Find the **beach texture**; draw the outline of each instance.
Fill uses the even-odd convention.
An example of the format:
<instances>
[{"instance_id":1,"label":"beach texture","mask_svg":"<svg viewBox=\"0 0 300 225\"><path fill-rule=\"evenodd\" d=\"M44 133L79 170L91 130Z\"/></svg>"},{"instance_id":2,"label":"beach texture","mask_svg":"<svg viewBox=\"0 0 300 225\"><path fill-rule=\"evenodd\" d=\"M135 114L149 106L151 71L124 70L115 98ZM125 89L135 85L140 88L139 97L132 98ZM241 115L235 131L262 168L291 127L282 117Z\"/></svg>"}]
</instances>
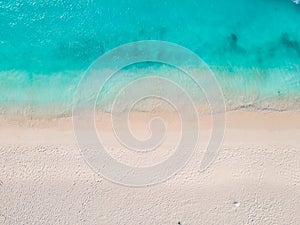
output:
<instances>
[{"instance_id":1,"label":"beach texture","mask_svg":"<svg viewBox=\"0 0 300 225\"><path fill-rule=\"evenodd\" d=\"M1 121L0 166L0 224L162 224L212 224L300 224L300 164L299 144L300 114L293 112L256 112L238 111L227 113L227 128L222 147L216 160L206 171L201 172L199 166L204 148L201 144L185 167L165 182L153 186L136 188L119 185L111 182L98 175L90 168L81 155L73 134L71 118L64 118L47 121L6 119ZM208 125L203 118L204 128L201 134L205 139L208 135ZM155 160L165 155L154 151ZM138 164L148 160L137 157ZM126 154L121 156L119 160L126 160Z\"/></svg>"}]
</instances>

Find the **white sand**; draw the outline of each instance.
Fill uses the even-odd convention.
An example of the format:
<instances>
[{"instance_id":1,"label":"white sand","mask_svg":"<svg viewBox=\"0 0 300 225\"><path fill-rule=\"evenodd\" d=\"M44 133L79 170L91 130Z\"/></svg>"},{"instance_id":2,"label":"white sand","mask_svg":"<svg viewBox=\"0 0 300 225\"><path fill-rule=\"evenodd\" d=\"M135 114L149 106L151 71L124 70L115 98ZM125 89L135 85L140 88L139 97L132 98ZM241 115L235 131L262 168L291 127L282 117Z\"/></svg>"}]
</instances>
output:
<instances>
[{"instance_id":1,"label":"white sand","mask_svg":"<svg viewBox=\"0 0 300 225\"><path fill-rule=\"evenodd\" d=\"M182 225L236 224L300 224L300 113L258 113L237 112L228 114L227 128L223 146L217 159L211 167L203 173L199 169L203 148L199 149L185 168L166 182L149 187L137 188L126 187L115 184L94 173L81 156L75 142L70 118L61 119L54 121L24 121L1 118L0 130L0 224L124 224L128 225L143 224L149 225L176 224L180 221ZM204 132L203 136L208 135Z\"/></svg>"}]
</instances>

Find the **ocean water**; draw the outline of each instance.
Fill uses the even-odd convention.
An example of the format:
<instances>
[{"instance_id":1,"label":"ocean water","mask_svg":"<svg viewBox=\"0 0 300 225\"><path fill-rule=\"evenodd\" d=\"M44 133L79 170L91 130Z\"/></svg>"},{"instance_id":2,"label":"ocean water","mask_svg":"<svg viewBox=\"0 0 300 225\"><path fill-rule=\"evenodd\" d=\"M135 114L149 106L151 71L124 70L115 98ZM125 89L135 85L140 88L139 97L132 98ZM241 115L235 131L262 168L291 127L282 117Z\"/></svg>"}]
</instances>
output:
<instances>
[{"instance_id":1,"label":"ocean water","mask_svg":"<svg viewBox=\"0 0 300 225\"><path fill-rule=\"evenodd\" d=\"M77 1L65 0L6 0L0 2L0 114L35 115L39 114L56 115L66 115L71 112L74 93L81 78L91 63L101 55L113 48L125 43L142 40L162 40L176 43L190 49L202 58L214 72L224 93L228 110L247 108L262 110L298 110L300 105L300 6L289 0L255 0L251 1L241 0L187 0L183 1L175 0L151 0L147 1L135 0L81 0ZM105 90L109 96L122 82L126 82L126 77L138 76L142 73L147 75L147 70L143 69L124 70L121 81L116 78ZM168 69L157 67L158 73L168 75ZM189 82L182 81L187 87Z\"/></svg>"}]
</instances>

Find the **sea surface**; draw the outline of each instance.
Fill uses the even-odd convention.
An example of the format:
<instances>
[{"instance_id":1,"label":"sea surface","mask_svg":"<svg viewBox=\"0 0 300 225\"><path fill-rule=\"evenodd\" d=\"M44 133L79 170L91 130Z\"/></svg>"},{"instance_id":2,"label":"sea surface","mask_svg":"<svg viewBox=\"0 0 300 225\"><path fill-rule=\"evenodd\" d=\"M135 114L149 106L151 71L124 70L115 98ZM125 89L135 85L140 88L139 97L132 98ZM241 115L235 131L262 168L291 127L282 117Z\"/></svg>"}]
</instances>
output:
<instances>
[{"instance_id":1,"label":"sea surface","mask_svg":"<svg viewBox=\"0 0 300 225\"><path fill-rule=\"evenodd\" d=\"M71 113L74 94L81 78L92 63L100 56L111 49L129 42L145 40L163 40L181 45L191 50L204 60L214 73L224 93L228 110L247 108L257 110L299 110L300 106L300 6L289 0L209 0L146 0L77 0L6 0L0 2L0 114L64 116ZM105 89L107 96L117 90L119 86L134 77L144 76L150 73L148 69L151 67L151 73L168 74L172 69L142 65L136 68L124 70L119 79L114 79ZM189 83L183 80L183 85L188 87Z\"/></svg>"}]
</instances>

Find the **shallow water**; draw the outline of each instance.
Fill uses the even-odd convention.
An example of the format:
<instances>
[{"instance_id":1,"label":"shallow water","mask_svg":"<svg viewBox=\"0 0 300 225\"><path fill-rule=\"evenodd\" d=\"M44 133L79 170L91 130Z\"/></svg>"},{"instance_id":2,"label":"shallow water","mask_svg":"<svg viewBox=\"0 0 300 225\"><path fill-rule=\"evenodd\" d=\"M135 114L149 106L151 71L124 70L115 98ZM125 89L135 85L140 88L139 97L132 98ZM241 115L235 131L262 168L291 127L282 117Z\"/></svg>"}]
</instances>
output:
<instances>
[{"instance_id":1,"label":"shallow water","mask_svg":"<svg viewBox=\"0 0 300 225\"><path fill-rule=\"evenodd\" d=\"M248 1L244 0L212 1L193 0L179 1L170 0L160 1L119 0L103 1L88 0L84 1L62 1L58 0L48 1L14 1L8 0L0 2L0 105L2 113L62 115L70 113L74 94L80 78L91 63L102 54L119 45L133 41L154 39L174 42L188 48L200 56L211 68L219 81L224 93L228 109L251 107L259 109L284 110L299 110L300 99L300 6L288 0L258 0ZM133 71L124 71L123 77L132 76ZM116 80L108 86L120 85L120 80ZM159 73L166 72L162 69Z\"/></svg>"}]
</instances>

